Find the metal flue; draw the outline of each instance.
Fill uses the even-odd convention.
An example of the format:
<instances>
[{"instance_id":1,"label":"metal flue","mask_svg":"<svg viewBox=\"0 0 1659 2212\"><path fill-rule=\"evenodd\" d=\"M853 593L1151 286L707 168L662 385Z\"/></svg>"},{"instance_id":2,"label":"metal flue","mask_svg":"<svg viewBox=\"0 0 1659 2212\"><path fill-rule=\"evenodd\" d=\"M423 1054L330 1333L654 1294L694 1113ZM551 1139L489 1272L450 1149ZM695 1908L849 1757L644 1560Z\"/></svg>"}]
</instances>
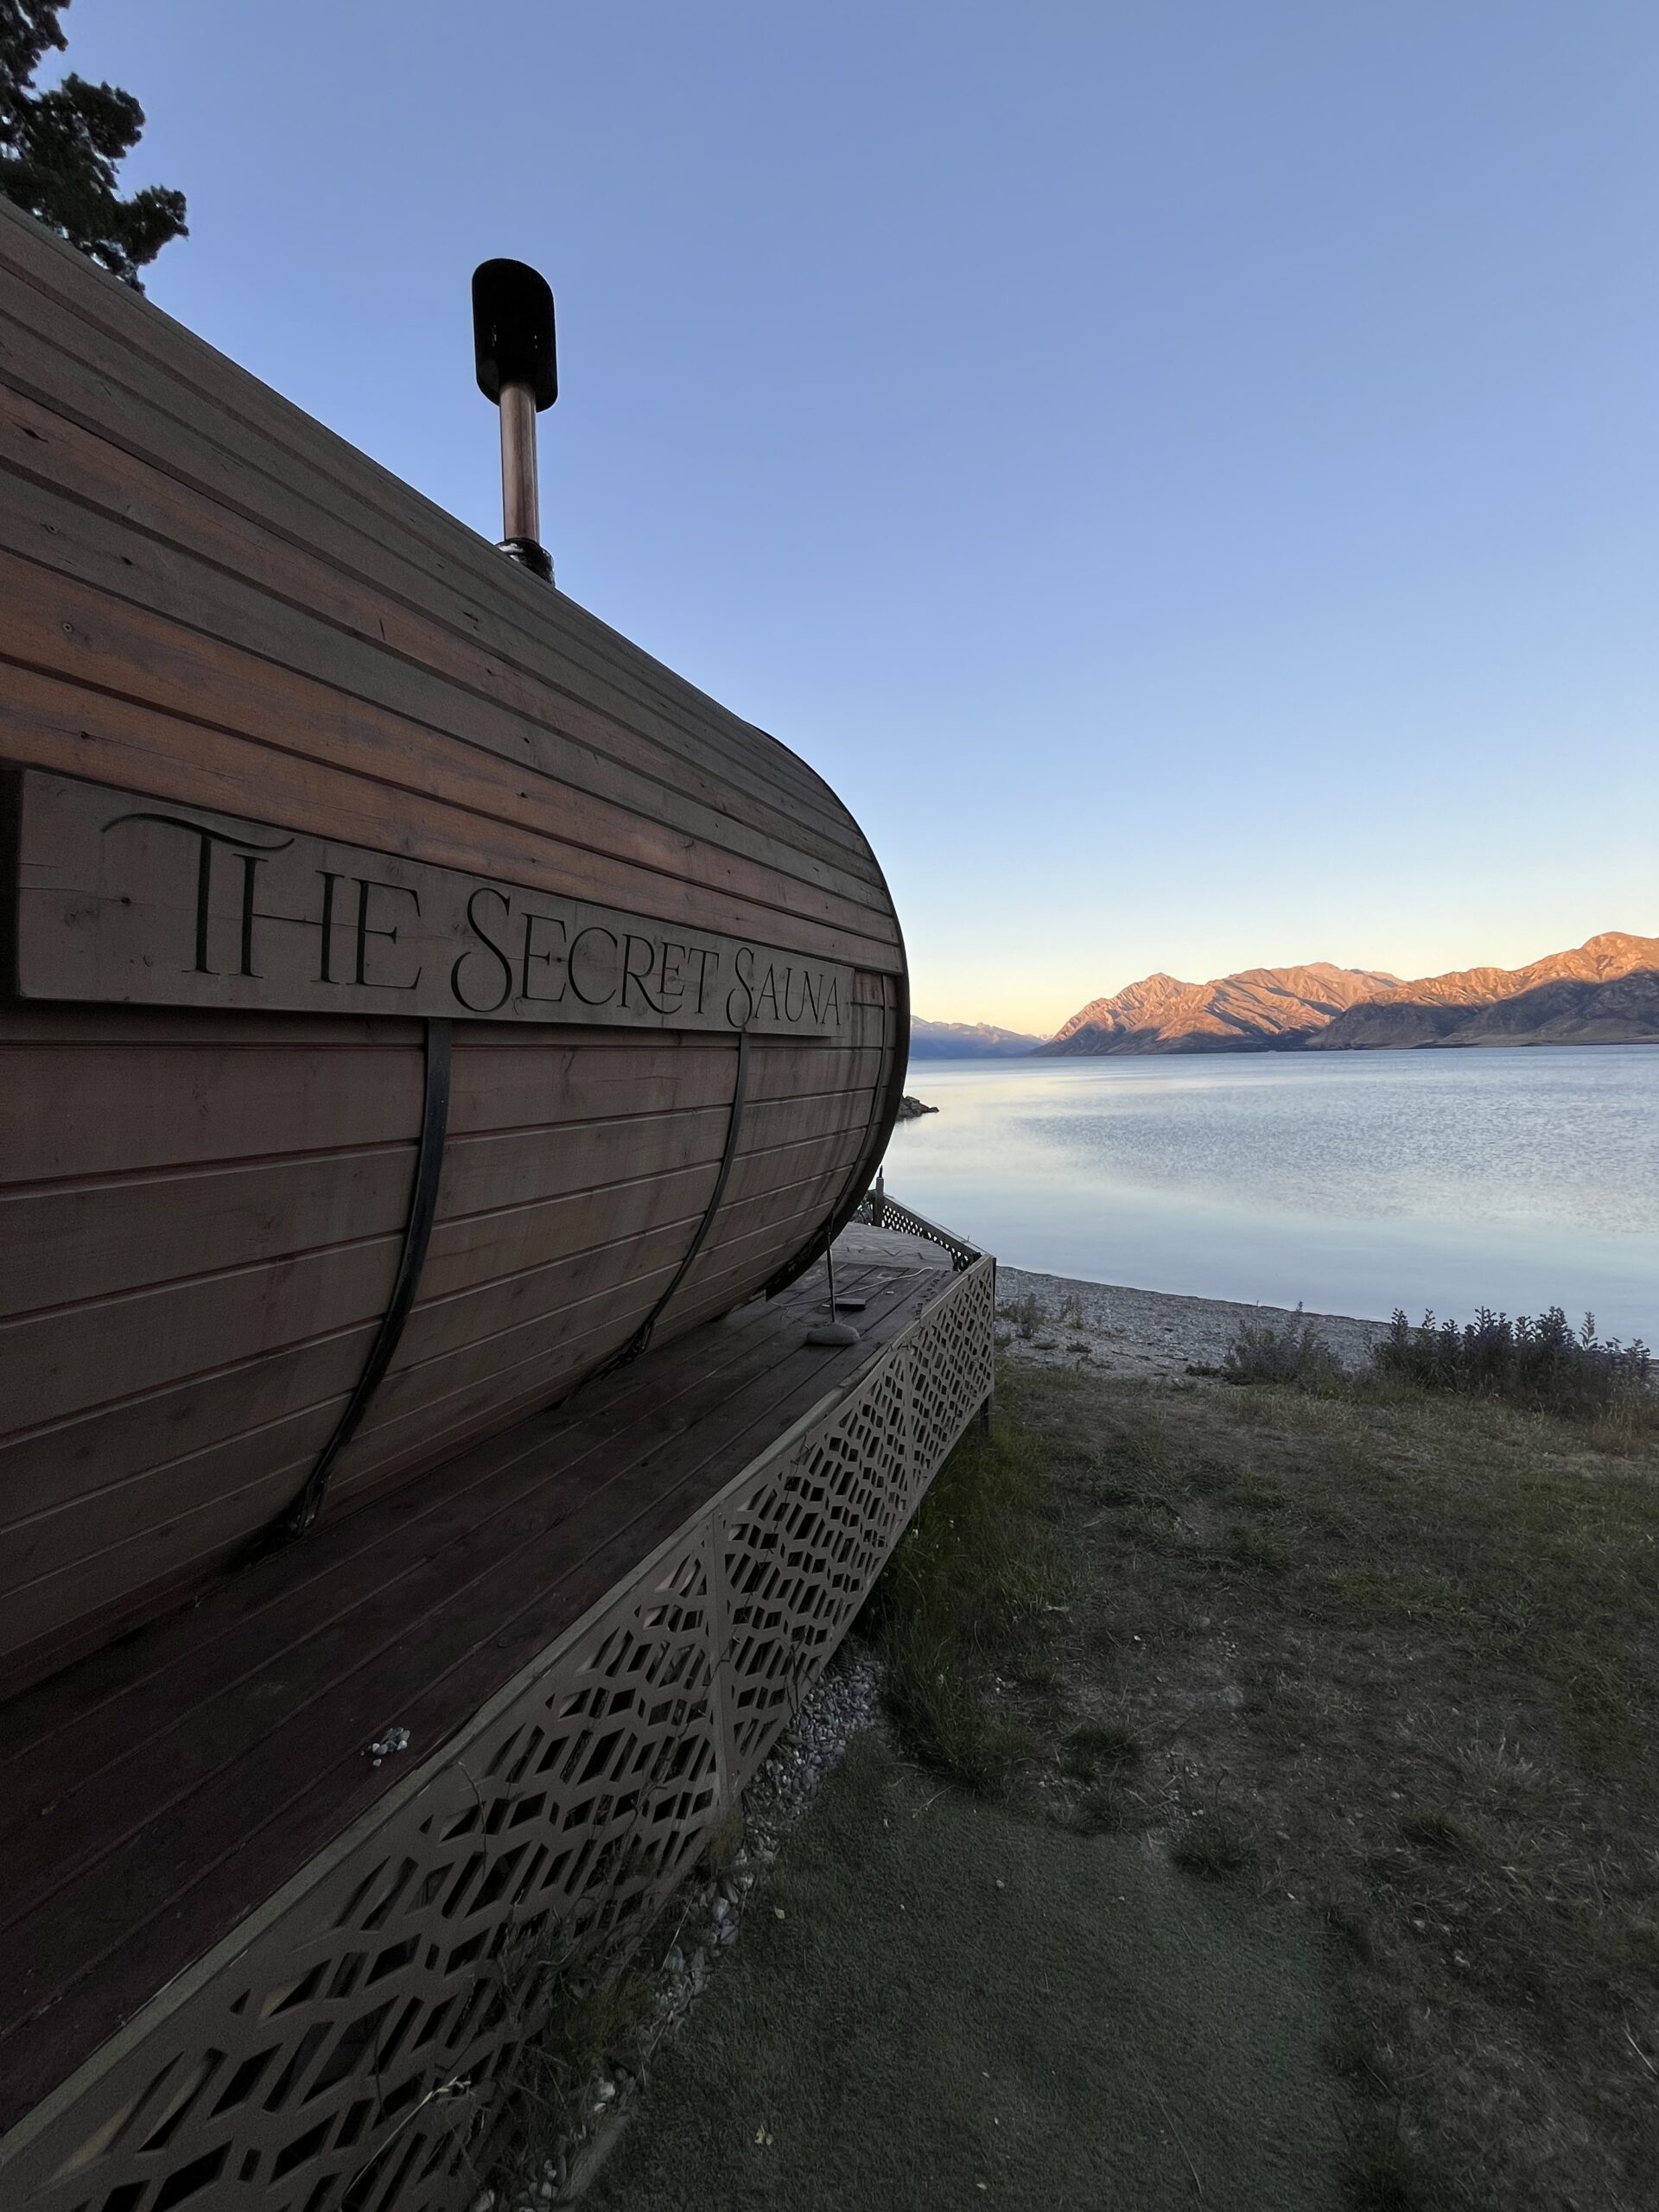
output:
<instances>
[{"instance_id":1,"label":"metal flue","mask_svg":"<svg viewBox=\"0 0 1659 2212\"><path fill-rule=\"evenodd\" d=\"M499 410L503 495L503 537L499 550L546 582L553 581L552 560L540 541L536 416L557 399L555 302L550 286L537 270L514 259L492 259L476 268L472 282L476 373L479 387Z\"/></svg>"}]
</instances>

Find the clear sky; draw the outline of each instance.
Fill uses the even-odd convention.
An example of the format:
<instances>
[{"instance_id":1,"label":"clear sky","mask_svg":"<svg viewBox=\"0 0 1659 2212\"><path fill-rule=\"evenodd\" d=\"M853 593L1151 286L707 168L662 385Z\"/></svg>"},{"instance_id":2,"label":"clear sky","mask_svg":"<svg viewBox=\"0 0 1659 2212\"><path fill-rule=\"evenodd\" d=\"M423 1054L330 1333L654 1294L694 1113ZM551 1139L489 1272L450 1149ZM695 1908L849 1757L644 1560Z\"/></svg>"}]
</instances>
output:
<instances>
[{"instance_id":1,"label":"clear sky","mask_svg":"<svg viewBox=\"0 0 1659 2212\"><path fill-rule=\"evenodd\" d=\"M1659 7L1651 0L73 0L67 64L135 91L150 121L126 179L182 188L193 230L149 274L156 302L492 538L499 528L494 414L472 386L467 283L476 260L509 253L542 267L559 300L562 399L543 427L543 521L563 588L813 761L873 836L906 925L918 1013L1048 1030L1088 998L1158 968L1191 977L1319 957L1409 974L1532 958L1610 927L1659 934Z\"/></svg>"}]
</instances>

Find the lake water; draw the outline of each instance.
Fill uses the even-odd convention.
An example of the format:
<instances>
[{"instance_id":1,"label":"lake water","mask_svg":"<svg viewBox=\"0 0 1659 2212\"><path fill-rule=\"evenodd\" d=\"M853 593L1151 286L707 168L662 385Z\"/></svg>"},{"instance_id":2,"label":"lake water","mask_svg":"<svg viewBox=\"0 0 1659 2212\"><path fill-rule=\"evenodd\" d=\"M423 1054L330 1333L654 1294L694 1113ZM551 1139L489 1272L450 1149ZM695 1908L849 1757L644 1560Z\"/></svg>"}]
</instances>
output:
<instances>
[{"instance_id":1,"label":"lake water","mask_svg":"<svg viewBox=\"0 0 1659 2212\"><path fill-rule=\"evenodd\" d=\"M995 1061L917 1061L906 1086L941 1111L896 1128L886 1162L893 1196L992 1250L1007 1264L1137 1287L1385 1318L1398 1306L1466 1319L1481 1302L1516 1313L1561 1303L1575 1320L1592 1312L1603 1334L1659 1340L1659 1047L1612 1047Z\"/></svg>"}]
</instances>

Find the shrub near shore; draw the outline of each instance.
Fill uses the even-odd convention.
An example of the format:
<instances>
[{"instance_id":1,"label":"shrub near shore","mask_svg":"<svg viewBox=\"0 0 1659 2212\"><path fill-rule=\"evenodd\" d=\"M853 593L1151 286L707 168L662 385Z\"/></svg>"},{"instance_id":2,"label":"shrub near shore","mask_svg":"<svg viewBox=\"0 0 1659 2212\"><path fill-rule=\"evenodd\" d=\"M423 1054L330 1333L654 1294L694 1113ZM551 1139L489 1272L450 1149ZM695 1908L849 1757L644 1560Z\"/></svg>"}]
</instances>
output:
<instances>
[{"instance_id":1,"label":"shrub near shore","mask_svg":"<svg viewBox=\"0 0 1659 2212\"><path fill-rule=\"evenodd\" d=\"M1002 1367L995 1433L962 1446L897 1555L877 1611L900 1729L913 1752L1042 1819L1135 1835L1199 1881L1227 1883L1322 1923L1336 2019L1328 2062L1345 2092L1354 2202L1376 2207L1635 2207L1659 2168L1659 1877L1651 1842L1659 1827L1659 1452L1642 1347L1625 1351L1546 1321L1418 1333L1402 1325L1367 1373L1344 1378L1307 1327L1237 1348L1225 1375L1150 1382L1028 1364L1017 1316Z\"/></svg>"},{"instance_id":2,"label":"shrub near shore","mask_svg":"<svg viewBox=\"0 0 1659 2212\"><path fill-rule=\"evenodd\" d=\"M1659 1426L1659 1397L1653 1393L1653 1360L1645 1343L1599 1339L1592 1315L1576 1332L1558 1306L1535 1319L1479 1309L1472 1324L1438 1323L1431 1311L1417 1328L1396 1308L1389 1334L1375 1349L1369 1365L1351 1379L1313 1324L1296 1319L1283 1325L1248 1325L1242 1329L1217 1372L1229 1383L1287 1383L1303 1389L1367 1389L1397 1382L1422 1390L1486 1399L1581 1423L1609 1425L1634 1435Z\"/></svg>"}]
</instances>

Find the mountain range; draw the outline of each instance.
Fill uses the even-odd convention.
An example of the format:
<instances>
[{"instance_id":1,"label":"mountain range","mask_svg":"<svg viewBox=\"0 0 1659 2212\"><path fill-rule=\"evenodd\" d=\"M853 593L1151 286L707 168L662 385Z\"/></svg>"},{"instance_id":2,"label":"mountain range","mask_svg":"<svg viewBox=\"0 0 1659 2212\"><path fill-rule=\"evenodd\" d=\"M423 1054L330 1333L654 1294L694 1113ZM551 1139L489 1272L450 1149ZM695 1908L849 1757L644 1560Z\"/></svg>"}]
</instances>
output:
<instances>
[{"instance_id":1,"label":"mountain range","mask_svg":"<svg viewBox=\"0 0 1659 2212\"><path fill-rule=\"evenodd\" d=\"M1580 1044L1659 1041L1659 939L1607 931L1576 948L1510 971L1481 967L1401 984L1385 995L1354 1002L1307 1040L1313 1049L1571 1043Z\"/></svg>"},{"instance_id":2,"label":"mountain range","mask_svg":"<svg viewBox=\"0 0 1659 2212\"><path fill-rule=\"evenodd\" d=\"M982 1024L941 1023L912 1017L911 1027L910 1059L1005 1057L1030 1054L1044 1042L1040 1037Z\"/></svg>"},{"instance_id":3,"label":"mountain range","mask_svg":"<svg viewBox=\"0 0 1659 2212\"><path fill-rule=\"evenodd\" d=\"M1116 1054L1302 1049L1364 1049L1500 1044L1659 1041L1659 939L1610 932L1516 970L1476 968L1407 982L1386 971L1342 969L1324 962L1277 969L1258 969L1194 985L1160 974L1083 1007L1039 1051L1049 1054Z\"/></svg>"},{"instance_id":4,"label":"mountain range","mask_svg":"<svg viewBox=\"0 0 1659 2212\"><path fill-rule=\"evenodd\" d=\"M1399 979L1384 972L1343 969L1323 962L1281 969L1256 969L1199 983L1182 982L1160 971L1109 997L1092 1001L1068 1020L1039 1051L1055 1055L1270 1050L1298 1046L1351 1007L1399 988Z\"/></svg>"},{"instance_id":5,"label":"mountain range","mask_svg":"<svg viewBox=\"0 0 1659 2212\"><path fill-rule=\"evenodd\" d=\"M1158 973L1082 1007L1046 1043L983 1026L912 1023L912 1058L981 1052L1089 1055L1659 1042L1659 938L1608 932L1512 971L1483 966L1408 982L1386 971L1348 969L1321 962L1279 969L1254 969L1196 984Z\"/></svg>"}]
</instances>

